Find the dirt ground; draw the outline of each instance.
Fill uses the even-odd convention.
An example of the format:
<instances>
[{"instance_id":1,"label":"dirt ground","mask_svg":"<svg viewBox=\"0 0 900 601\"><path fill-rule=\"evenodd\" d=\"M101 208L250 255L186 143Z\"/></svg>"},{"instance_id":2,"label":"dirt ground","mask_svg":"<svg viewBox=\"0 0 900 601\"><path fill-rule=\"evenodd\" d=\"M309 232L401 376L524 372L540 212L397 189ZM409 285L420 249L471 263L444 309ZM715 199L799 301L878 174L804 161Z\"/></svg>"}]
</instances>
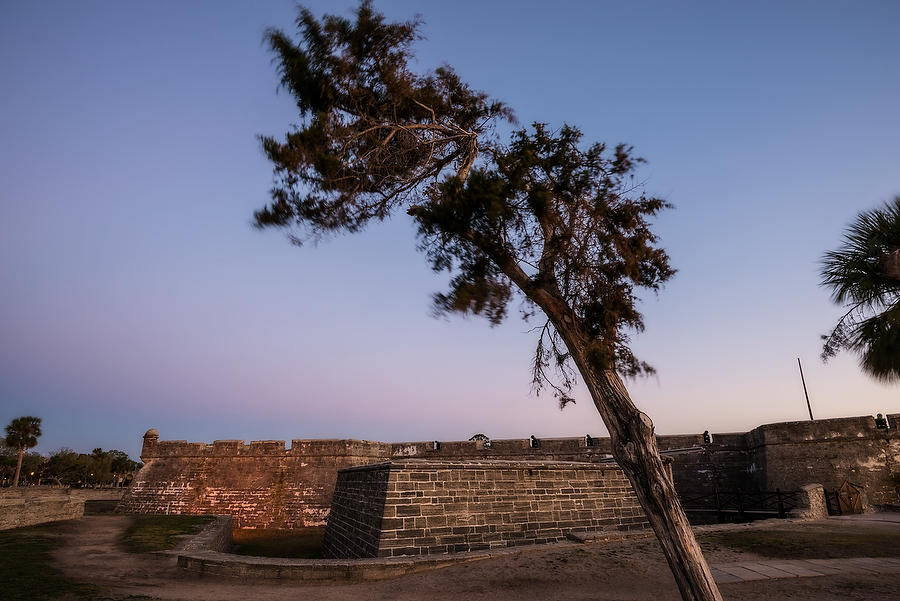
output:
<instances>
[{"instance_id":1,"label":"dirt ground","mask_svg":"<svg viewBox=\"0 0 900 601\"><path fill-rule=\"evenodd\" d=\"M628 600L679 601L678 590L654 539L643 539L602 546L568 544L538 547L490 559L377 582L313 584L280 583L194 576L177 570L173 556L127 554L116 547L116 538L129 522L128 516L90 516L70 523L65 530L65 544L56 552L55 561L70 578L94 583L116 600L132 596L175 601L284 601L289 600L358 601L388 599L402 601L463 599L493 601L519 601L523 599L623 601ZM900 599L900 575L857 574L853 575L782 579L722 584L720 588L725 600L768 601L780 599L828 601L832 600L893 601ZM758 560L759 555L716 548L706 554L710 564ZM834 528L884 528L878 525L834 521Z\"/></svg>"}]
</instances>

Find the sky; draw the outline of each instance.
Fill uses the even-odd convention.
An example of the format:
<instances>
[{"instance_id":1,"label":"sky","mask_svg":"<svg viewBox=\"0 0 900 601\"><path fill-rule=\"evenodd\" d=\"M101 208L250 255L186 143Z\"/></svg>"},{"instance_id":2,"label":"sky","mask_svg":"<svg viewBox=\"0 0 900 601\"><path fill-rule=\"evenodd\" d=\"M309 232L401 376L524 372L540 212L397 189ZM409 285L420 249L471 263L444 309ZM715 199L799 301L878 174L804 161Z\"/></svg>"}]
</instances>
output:
<instances>
[{"instance_id":1,"label":"sky","mask_svg":"<svg viewBox=\"0 0 900 601\"><path fill-rule=\"evenodd\" d=\"M537 335L515 313L498 328L478 319L431 317L430 295L444 288L448 274L433 274L417 249L414 228L405 213L356 233L296 249L280 231L251 228L252 212L266 204L273 176L256 136L284 134L299 118L289 94L278 91L277 75L261 36L268 26L294 32L295 2L6 2L0 4L0 423L25 414L44 419L38 452L118 448L138 457L143 432L157 427L163 440L350 438L389 441L466 439L478 431L494 438L605 435L605 429L584 388L575 389L576 404L560 411L552 395L531 393L529 366ZM576 124L589 142L628 143L649 162L639 172L648 192L675 204L654 225L678 272L659 294L642 298L646 331L634 337L634 352L657 368L657 376L627 383L634 401L662 434L745 431L765 423L809 419L796 359L800 357L816 418L900 412L900 388L872 381L846 353L823 365L820 339L843 313L819 284L820 261L856 215L900 194L900 5L896 2L453 2L397 0L375 3L392 21L419 14L424 23L413 67L423 73L447 62L470 84L511 105L521 123ZM352 14L352 1L307 2L313 13Z\"/></svg>"}]
</instances>

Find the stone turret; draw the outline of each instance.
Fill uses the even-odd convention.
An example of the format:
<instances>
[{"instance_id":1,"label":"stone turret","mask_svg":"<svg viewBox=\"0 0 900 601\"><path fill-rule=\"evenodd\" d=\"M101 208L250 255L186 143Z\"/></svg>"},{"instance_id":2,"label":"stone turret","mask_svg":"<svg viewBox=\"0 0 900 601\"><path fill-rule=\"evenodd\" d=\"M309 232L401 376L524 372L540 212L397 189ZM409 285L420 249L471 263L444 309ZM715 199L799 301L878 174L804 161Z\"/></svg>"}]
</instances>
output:
<instances>
[{"instance_id":1,"label":"stone turret","mask_svg":"<svg viewBox=\"0 0 900 601\"><path fill-rule=\"evenodd\" d=\"M151 428L143 435L143 444L141 454L141 459L146 465L154 455L154 450L159 439L159 433L157 429Z\"/></svg>"}]
</instances>

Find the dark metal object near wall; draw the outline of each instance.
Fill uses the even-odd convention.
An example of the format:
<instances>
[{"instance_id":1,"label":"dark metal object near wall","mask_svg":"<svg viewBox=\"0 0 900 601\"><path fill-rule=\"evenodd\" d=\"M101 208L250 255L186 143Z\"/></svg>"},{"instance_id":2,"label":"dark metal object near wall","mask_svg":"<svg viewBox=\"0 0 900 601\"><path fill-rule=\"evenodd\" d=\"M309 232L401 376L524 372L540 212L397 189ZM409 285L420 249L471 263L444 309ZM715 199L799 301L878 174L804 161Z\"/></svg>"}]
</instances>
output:
<instances>
[{"instance_id":1,"label":"dark metal object near wall","mask_svg":"<svg viewBox=\"0 0 900 601\"><path fill-rule=\"evenodd\" d=\"M685 510L689 517L714 516L717 523L730 522L745 522L757 519L786 518L789 512L799 506L800 491L782 491L778 489L772 491L735 489L731 491L723 491L717 490L710 494L686 499L682 501Z\"/></svg>"}]
</instances>

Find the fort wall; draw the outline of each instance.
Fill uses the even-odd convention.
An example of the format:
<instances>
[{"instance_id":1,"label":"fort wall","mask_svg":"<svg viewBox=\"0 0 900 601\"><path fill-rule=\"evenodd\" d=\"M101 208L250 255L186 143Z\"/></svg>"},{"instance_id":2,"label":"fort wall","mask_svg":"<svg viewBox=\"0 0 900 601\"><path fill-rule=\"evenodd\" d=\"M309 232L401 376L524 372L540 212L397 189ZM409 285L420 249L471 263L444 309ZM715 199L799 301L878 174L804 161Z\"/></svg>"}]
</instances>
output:
<instances>
[{"instance_id":1,"label":"fort wall","mask_svg":"<svg viewBox=\"0 0 900 601\"><path fill-rule=\"evenodd\" d=\"M871 504L899 503L900 484L900 413L887 416L891 428L878 429L872 416L762 425L748 433L747 440L750 456L749 472L760 488L767 490L792 490L800 480L822 484L829 491L839 488L845 480L863 489Z\"/></svg>"},{"instance_id":2,"label":"fort wall","mask_svg":"<svg viewBox=\"0 0 900 601\"><path fill-rule=\"evenodd\" d=\"M291 529L325 525L331 502L338 468L383 461L390 454L390 444L353 440L294 440L287 450L283 441L254 441L248 445L236 440L219 441L209 444L180 441L159 441L154 430L145 435L142 458L145 463L118 507L118 511L129 513L175 514L213 514L232 515L234 528Z\"/></svg>"},{"instance_id":3,"label":"fort wall","mask_svg":"<svg viewBox=\"0 0 900 601\"><path fill-rule=\"evenodd\" d=\"M406 459L455 460L575 461L608 464L612 458L609 438L592 436L590 443L583 437L540 439L534 447L529 439L440 442L436 449L433 441L390 443L356 440L294 440L288 448L283 441L216 441L211 444L161 440L154 429L145 435L141 457L145 464L120 504L119 511L137 513L232 514L235 528L290 529L326 525L339 469ZM816 481L831 491L846 480L864 488L870 503L897 503L900 480L900 414L887 415L890 429L877 428L872 416L763 425L747 433L714 433L706 444L702 434L657 436L661 452L672 459L673 481L683 500L722 490L757 487L767 490L794 490Z\"/></svg>"},{"instance_id":4,"label":"fort wall","mask_svg":"<svg viewBox=\"0 0 900 601\"><path fill-rule=\"evenodd\" d=\"M621 469L612 464L590 464L583 462L476 460L436 460L407 459L341 470L325 535L324 552L328 558L388 557L468 551L561 541L570 532L577 530L619 532L646 529L649 524L629 483Z\"/></svg>"}]
</instances>

